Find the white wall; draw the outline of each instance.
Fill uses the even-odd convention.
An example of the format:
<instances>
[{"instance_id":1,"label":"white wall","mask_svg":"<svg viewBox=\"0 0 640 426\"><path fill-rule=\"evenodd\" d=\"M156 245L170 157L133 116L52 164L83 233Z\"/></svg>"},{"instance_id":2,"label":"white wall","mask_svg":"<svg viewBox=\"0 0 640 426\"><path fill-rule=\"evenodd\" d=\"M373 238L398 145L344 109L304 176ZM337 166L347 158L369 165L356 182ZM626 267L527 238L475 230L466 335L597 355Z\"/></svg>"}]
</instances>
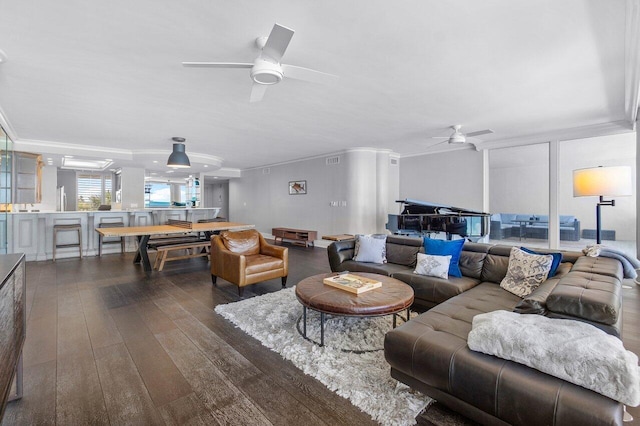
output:
<instances>
[{"instance_id":1,"label":"white wall","mask_svg":"<svg viewBox=\"0 0 640 426\"><path fill-rule=\"evenodd\" d=\"M483 153L473 150L459 150L452 152L401 158L400 162L399 181L399 199L409 198L424 201L439 203L472 210L482 211L483 205ZM392 212L398 213L398 206Z\"/></svg>"},{"instance_id":2,"label":"white wall","mask_svg":"<svg viewBox=\"0 0 640 426\"><path fill-rule=\"evenodd\" d=\"M209 184L205 184L203 192L204 198L204 203L203 207L220 207L221 209L218 216L226 218L234 222L234 219L229 217L229 181L221 181L223 182Z\"/></svg>"},{"instance_id":3,"label":"white wall","mask_svg":"<svg viewBox=\"0 0 640 426\"><path fill-rule=\"evenodd\" d=\"M380 230L378 216L383 213L386 219L386 209L377 208L379 203L385 206L390 204L389 198L379 200L379 197L396 197L397 188L382 189L378 187L393 183L396 173L388 172L386 178L378 179L378 150L368 149L354 149L339 154L340 160L338 164L326 165L326 157L322 157L273 166L267 168L243 171L241 179L229 179L229 217L238 222L253 223L259 231L270 234L273 227L285 227L316 230L319 236L346 233L363 233L384 232L384 226ZM288 182L296 180L307 180L307 195L288 195ZM381 172L384 176L384 167L380 166ZM338 205L332 207L332 202ZM385 150L387 159L389 155Z\"/></svg>"}]
</instances>

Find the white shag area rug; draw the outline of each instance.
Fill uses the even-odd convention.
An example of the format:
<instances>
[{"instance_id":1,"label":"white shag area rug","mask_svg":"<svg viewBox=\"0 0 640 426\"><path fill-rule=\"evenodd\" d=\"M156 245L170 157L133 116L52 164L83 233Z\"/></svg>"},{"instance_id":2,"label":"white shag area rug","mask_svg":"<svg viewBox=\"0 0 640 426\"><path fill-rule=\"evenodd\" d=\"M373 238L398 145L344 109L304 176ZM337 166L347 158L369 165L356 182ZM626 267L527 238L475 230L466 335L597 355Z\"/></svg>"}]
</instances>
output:
<instances>
[{"instance_id":1,"label":"white shag area rug","mask_svg":"<svg viewBox=\"0 0 640 426\"><path fill-rule=\"evenodd\" d=\"M383 425L415 425L415 417L431 403L432 399L398 382L390 376L390 368L384 358L383 347L384 334L392 328L392 317L358 318L326 316L325 327L325 346L321 347L304 339L296 328L298 320L302 314L302 306L295 297L295 288L288 288L280 291L216 307L215 311L270 349L278 353L305 373L317 379L331 390L342 396ZM307 309L307 337L320 342L320 314ZM346 352L344 350L375 350L362 353Z\"/></svg>"}]
</instances>

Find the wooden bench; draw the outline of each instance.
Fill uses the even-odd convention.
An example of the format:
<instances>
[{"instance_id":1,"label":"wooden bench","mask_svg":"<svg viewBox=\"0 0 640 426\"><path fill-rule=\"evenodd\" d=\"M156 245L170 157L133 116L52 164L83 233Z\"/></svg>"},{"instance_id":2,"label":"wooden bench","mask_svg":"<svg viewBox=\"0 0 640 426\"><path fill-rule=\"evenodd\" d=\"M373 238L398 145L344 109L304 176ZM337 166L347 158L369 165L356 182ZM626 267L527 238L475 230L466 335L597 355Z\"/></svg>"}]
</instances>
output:
<instances>
[{"instance_id":1,"label":"wooden bench","mask_svg":"<svg viewBox=\"0 0 640 426\"><path fill-rule=\"evenodd\" d=\"M185 235L187 236L169 237L165 237L153 238L148 241L147 246L148 250L155 250L159 247L163 246L167 246L176 244L189 243L204 242L204 240L195 235Z\"/></svg>"},{"instance_id":2,"label":"wooden bench","mask_svg":"<svg viewBox=\"0 0 640 426\"><path fill-rule=\"evenodd\" d=\"M184 259L209 256L211 243L210 241L203 241L201 240L197 242L189 242L159 246L156 248L157 254L155 261L154 266L158 271L162 271L164 267L165 262ZM170 257L169 258L169 253L176 250L187 250L188 254Z\"/></svg>"}]
</instances>

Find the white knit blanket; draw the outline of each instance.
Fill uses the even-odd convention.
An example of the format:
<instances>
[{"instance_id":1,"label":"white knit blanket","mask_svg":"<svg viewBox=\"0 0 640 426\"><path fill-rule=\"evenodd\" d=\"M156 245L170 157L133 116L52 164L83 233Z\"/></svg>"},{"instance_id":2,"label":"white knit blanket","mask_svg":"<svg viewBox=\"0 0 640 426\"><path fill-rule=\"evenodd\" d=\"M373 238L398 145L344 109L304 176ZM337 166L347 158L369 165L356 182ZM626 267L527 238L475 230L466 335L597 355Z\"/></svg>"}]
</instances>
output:
<instances>
[{"instance_id":1,"label":"white knit blanket","mask_svg":"<svg viewBox=\"0 0 640 426\"><path fill-rule=\"evenodd\" d=\"M524 315L506 311L495 311L488 313L476 315L473 320L472 329L468 336L468 346L472 350L481 352L523 364L548 374L594 391L630 406L638 406L640 402L640 369L638 365L638 355L624 349L621 340L589 324L572 320L552 319L539 315Z\"/></svg>"}]
</instances>

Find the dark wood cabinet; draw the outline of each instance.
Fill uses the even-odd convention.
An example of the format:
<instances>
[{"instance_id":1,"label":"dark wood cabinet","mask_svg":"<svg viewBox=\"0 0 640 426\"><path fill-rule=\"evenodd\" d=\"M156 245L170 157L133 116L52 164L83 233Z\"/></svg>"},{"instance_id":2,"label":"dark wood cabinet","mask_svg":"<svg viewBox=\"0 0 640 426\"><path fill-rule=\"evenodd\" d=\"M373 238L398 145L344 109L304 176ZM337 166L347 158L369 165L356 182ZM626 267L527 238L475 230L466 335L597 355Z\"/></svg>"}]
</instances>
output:
<instances>
[{"instance_id":1,"label":"dark wood cabinet","mask_svg":"<svg viewBox=\"0 0 640 426\"><path fill-rule=\"evenodd\" d=\"M314 246L314 242L317 238L317 231L307 230L294 229L290 228L272 228L272 234L276 243L279 238L281 243L286 240L296 243L304 243L305 247L309 245Z\"/></svg>"}]
</instances>

